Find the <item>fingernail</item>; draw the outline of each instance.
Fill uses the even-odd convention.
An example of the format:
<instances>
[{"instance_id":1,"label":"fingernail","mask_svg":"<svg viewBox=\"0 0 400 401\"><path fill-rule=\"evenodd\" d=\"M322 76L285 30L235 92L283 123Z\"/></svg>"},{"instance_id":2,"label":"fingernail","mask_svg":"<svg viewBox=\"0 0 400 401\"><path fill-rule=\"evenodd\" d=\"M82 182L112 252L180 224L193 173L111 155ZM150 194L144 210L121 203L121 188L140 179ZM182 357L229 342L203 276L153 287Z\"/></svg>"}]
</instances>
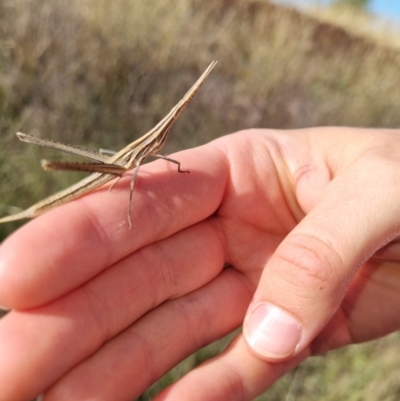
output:
<instances>
[{"instance_id":1,"label":"fingernail","mask_svg":"<svg viewBox=\"0 0 400 401\"><path fill-rule=\"evenodd\" d=\"M295 318L281 309L271 304L263 303L258 306L251 314L247 316L244 325L244 334L247 341L251 348L258 354L265 357L280 359L291 355L295 350L297 345L300 341L301 337L301 326Z\"/></svg>"}]
</instances>

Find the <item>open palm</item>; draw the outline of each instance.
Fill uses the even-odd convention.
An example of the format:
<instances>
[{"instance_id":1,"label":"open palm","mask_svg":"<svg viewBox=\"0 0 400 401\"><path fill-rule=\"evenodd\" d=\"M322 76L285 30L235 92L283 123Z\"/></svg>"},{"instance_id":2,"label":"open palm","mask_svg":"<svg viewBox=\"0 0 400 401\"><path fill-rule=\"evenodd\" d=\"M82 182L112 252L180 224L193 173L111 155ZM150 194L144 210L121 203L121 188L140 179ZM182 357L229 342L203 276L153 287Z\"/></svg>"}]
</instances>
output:
<instances>
[{"instance_id":1,"label":"open palm","mask_svg":"<svg viewBox=\"0 0 400 401\"><path fill-rule=\"evenodd\" d=\"M244 330L222 354L202 365L160 394L157 400L250 400L311 354L385 335L400 328L400 246L396 240L400 229L400 170L398 161L400 142L395 131L325 128L285 132L261 130L241 132L174 156L190 174L178 174L167 161L157 161L142 167L134 194L132 215L133 229L129 231L126 213L129 178L122 179L109 194L106 188L92 193L35 219L5 241L0 248L0 304L13 309L0 323L0 376L2 380L0 400L27 400L43 392L45 400L128 400L138 396L151 384L189 354L241 326L245 318Z\"/></svg>"}]
</instances>

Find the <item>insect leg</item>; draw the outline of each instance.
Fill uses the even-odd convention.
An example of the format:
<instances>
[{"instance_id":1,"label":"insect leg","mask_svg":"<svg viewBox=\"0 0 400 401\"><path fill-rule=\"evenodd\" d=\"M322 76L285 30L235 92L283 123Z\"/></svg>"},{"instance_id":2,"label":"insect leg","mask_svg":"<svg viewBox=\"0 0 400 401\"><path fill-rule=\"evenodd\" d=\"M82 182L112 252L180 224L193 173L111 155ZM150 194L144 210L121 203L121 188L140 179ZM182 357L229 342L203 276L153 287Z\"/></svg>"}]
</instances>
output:
<instances>
[{"instance_id":1,"label":"insect leg","mask_svg":"<svg viewBox=\"0 0 400 401\"><path fill-rule=\"evenodd\" d=\"M153 156L169 161L178 165L178 172L183 173L190 173L190 171L188 170L181 170L180 165L181 165L179 161L176 160L160 154L156 154Z\"/></svg>"}]
</instances>

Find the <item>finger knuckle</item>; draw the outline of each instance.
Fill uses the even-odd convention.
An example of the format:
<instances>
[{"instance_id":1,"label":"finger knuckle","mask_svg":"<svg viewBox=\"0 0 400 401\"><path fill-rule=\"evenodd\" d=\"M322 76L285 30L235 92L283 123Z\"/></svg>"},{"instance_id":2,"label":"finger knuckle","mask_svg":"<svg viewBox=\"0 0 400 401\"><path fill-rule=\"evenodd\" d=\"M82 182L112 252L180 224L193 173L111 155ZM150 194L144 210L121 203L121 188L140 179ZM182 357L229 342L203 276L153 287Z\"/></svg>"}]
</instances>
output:
<instances>
[{"instance_id":1,"label":"finger knuckle","mask_svg":"<svg viewBox=\"0 0 400 401\"><path fill-rule=\"evenodd\" d=\"M285 277L290 279L296 286L308 289L308 288L323 290L336 281L337 271L341 263L341 259L337 252L331 244L316 237L300 235L292 238L277 250L277 257L287 263L283 263Z\"/></svg>"}]
</instances>

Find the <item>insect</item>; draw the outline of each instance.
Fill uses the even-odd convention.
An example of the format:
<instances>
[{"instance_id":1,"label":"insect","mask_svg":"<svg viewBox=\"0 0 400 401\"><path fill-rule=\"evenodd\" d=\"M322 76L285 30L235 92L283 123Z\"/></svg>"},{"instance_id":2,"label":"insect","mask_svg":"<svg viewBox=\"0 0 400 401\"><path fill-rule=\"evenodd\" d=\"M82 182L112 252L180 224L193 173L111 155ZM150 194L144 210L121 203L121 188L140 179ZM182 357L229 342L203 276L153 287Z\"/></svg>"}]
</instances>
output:
<instances>
[{"instance_id":1,"label":"insect","mask_svg":"<svg viewBox=\"0 0 400 401\"><path fill-rule=\"evenodd\" d=\"M65 170L86 171L94 173L75 184L42 200L25 210L12 215L0 218L0 224L26 218L33 218L55 207L79 197L116 178L116 183L125 172L135 169L131 180L128 211L128 217L129 229L132 229L131 212L133 190L140 166L148 156L152 156L164 159L177 164L179 173L190 172L181 170L179 161L169 158L158 153L163 146L174 123L180 114L196 93L217 63L213 61L186 94L156 126L147 133L118 152L113 152L101 150L97 152L79 147L49 140L39 138L19 132L16 135L21 141L57 150L82 157L91 160L91 162L81 163L75 162L42 160L42 167L46 170Z\"/></svg>"}]
</instances>

